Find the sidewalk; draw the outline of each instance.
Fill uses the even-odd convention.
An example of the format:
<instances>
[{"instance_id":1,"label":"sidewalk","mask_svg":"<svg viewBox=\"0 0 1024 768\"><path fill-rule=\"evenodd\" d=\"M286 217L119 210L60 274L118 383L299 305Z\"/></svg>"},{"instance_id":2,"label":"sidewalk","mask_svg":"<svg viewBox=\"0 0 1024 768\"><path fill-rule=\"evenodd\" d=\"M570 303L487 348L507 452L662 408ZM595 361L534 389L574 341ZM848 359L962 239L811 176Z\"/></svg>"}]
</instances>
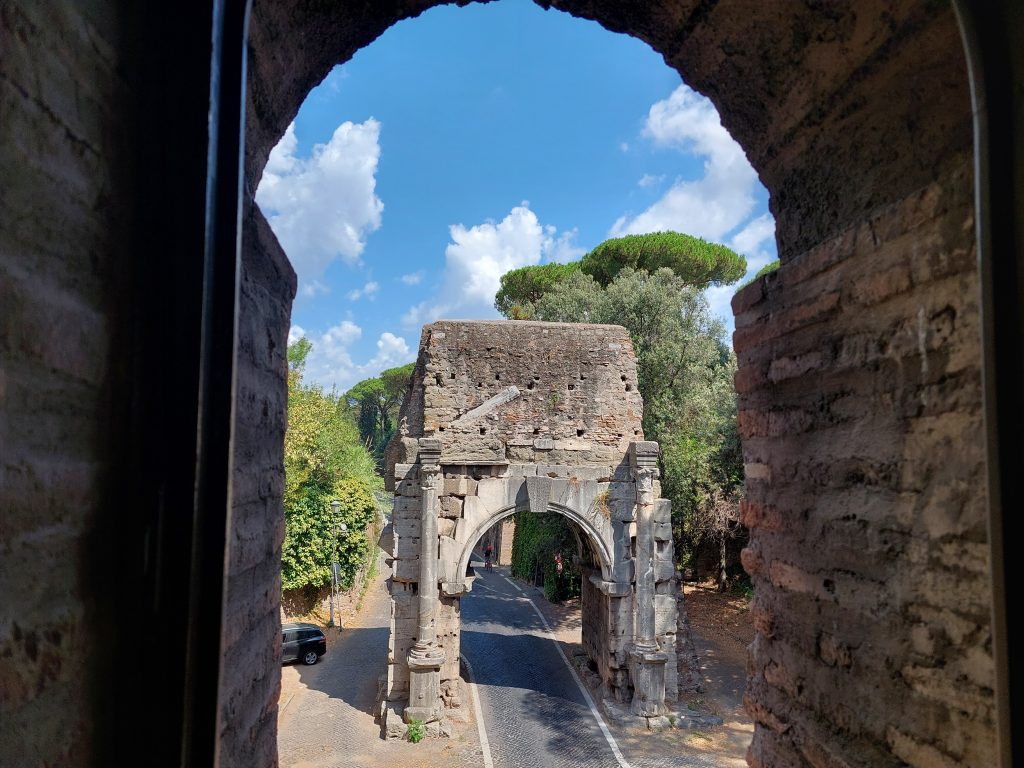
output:
<instances>
[{"instance_id":1,"label":"sidewalk","mask_svg":"<svg viewBox=\"0 0 1024 768\"><path fill-rule=\"evenodd\" d=\"M279 761L282 768L333 768L341 766L363 768L437 768L444 766L475 768L481 765L480 749L475 720L452 724L451 738L426 739L417 744L382 740L380 725L374 719L379 676L386 671L390 614L390 600L385 579L389 570L385 565L366 591L361 612L343 614L344 630L327 629L328 652L315 666L292 664L283 666L278 722Z\"/></svg>"}]
</instances>

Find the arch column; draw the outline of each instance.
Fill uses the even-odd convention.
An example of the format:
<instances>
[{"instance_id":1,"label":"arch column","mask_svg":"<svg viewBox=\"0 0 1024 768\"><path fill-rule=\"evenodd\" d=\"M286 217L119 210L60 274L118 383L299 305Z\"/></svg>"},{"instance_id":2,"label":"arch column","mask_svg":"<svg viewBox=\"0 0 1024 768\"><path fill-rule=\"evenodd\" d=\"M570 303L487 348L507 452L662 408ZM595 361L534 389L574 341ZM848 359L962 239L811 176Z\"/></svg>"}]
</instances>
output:
<instances>
[{"instance_id":1,"label":"arch column","mask_svg":"<svg viewBox=\"0 0 1024 768\"><path fill-rule=\"evenodd\" d=\"M404 712L405 721L419 720L425 722L437 718L440 710L440 670L445 660L444 651L437 644L435 623L438 604L438 539L437 506L439 486L442 480L440 463L441 443L437 438L420 438L419 443L421 506L421 527L418 593L418 623L417 638L407 657L409 672L409 703Z\"/></svg>"},{"instance_id":2,"label":"arch column","mask_svg":"<svg viewBox=\"0 0 1024 768\"><path fill-rule=\"evenodd\" d=\"M633 642L629 655L630 672L634 688L631 709L633 714L648 717L662 715L666 710L665 703L666 691L665 674L668 655L661 650L657 641L655 596L656 592L654 510L656 498L655 481L658 476L657 460L659 447L656 442L645 441L632 443L630 454L631 469L636 485L636 535Z\"/></svg>"}]
</instances>

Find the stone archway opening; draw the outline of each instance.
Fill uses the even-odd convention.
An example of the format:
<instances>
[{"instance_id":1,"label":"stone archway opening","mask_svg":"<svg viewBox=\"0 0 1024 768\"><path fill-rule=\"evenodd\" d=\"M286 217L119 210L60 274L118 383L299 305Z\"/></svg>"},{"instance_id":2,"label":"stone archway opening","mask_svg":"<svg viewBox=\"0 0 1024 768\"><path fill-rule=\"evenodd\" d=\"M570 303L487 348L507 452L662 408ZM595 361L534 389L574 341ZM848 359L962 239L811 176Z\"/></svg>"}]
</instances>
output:
<instances>
[{"instance_id":1,"label":"stone archway opening","mask_svg":"<svg viewBox=\"0 0 1024 768\"><path fill-rule=\"evenodd\" d=\"M814 765L833 758L859 763L994 762L991 631L980 374L978 276L975 261L971 110L959 28L951 7L914 0L825 9L812 5L702 3L674 0L642 4L567 0L551 5L645 40L697 90L710 98L771 194L781 266L776 275L755 282L734 299L740 419L747 479L744 521L752 531L744 562L757 590L747 703L757 725L748 760L757 765ZM313 84L394 23L437 5L431 0L390 5L257 3L253 11L247 121L246 177L252 190L272 149ZM259 349L266 328L283 349L293 285L286 259L255 206L245 220L240 342ZM228 603L245 604L251 579L228 584ZM241 406L240 423L261 425L260 415ZM247 684L226 655L227 680ZM272 377L255 357L241 365ZM243 724L237 734L259 731Z\"/></svg>"}]
</instances>

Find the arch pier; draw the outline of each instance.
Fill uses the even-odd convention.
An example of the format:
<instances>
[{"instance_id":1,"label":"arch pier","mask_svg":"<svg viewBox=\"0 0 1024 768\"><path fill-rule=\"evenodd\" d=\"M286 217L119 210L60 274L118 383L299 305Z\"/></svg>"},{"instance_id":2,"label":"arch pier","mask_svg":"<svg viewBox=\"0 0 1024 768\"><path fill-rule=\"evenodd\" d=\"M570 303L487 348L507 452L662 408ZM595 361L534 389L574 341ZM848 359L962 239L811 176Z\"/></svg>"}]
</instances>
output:
<instances>
[{"instance_id":1,"label":"arch pier","mask_svg":"<svg viewBox=\"0 0 1024 768\"><path fill-rule=\"evenodd\" d=\"M660 497L657 443L643 440L635 358L627 331L617 326L496 321L441 322L424 327L410 396L402 410L403 429L388 448L389 479L394 493L391 591L393 603L384 714L389 719L436 721L462 706L459 667L460 599L473 587L472 551L485 532L517 512L562 514L573 523L581 542L578 562L582 571L583 646L602 677L602 695L640 718L658 718L672 710L679 694L677 582L673 553L670 503Z\"/></svg>"}]
</instances>

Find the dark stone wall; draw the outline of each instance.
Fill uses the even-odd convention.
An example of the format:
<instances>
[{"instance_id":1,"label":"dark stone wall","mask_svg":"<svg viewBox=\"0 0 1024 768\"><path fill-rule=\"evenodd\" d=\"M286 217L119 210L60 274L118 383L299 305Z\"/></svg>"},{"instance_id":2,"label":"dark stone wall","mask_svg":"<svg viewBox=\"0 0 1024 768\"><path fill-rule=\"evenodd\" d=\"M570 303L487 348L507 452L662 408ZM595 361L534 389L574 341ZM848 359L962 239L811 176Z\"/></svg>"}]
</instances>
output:
<instances>
[{"instance_id":1,"label":"dark stone wall","mask_svg":"<svg viewBox=\"0 0 1024 768\"><path fill-rule=\"evenodd\" d=\"M979 326L973 233L970 114L965 67L955 17L948 4L911 0L849 4L567 0L556 6L645 40L716 106L770 191L782 268L738 294L735 344L749 486L744 513L753 533L745 560L758 590L748 705L758 724L748 761L757 766L993 764L992 683L980 400ZM112 704L108 677L114 596L101 588L115 508L116 452L124 415L125 363L117 354L130 321L123 281L136 254L128 229L138 207L129 179L138 148L129 78L137 69L139 29L124 28L127 3L59 3L0 4L0 422L3 507L0 584L5 618L0 627L0 756L6 765L95 763L98 721ZM280 508L279 472L284 395L284 343L294 279L257 214L247 220L240 330L235 495L229 561L221 764L273 765ZM434 2L340 3L257 0L253 8L246 169L249 191L255 188L267 156L313 84L396 21L417 14Z\"/></svg>"},{"instance_id":2,"label":"dark stone wall","mask_svg":"<svg viewBox=\"0 0 1024 768\"><path fill-rule=\"evenodd\" d=\"M131 170L134 142L122 117L132 109L117 19L100 8L73 3L5 3L0 4L0 607L0 764L13 766L88 765L99 756L98 717L114 708L112 689L106 685L117 595L106 572L114 550L115 484L120 481L115 436L123 428L125 361L120 355L128 308L122 288L132 255L129 235L134 206L122 183Z\"/></svg>"}]
</instances>

